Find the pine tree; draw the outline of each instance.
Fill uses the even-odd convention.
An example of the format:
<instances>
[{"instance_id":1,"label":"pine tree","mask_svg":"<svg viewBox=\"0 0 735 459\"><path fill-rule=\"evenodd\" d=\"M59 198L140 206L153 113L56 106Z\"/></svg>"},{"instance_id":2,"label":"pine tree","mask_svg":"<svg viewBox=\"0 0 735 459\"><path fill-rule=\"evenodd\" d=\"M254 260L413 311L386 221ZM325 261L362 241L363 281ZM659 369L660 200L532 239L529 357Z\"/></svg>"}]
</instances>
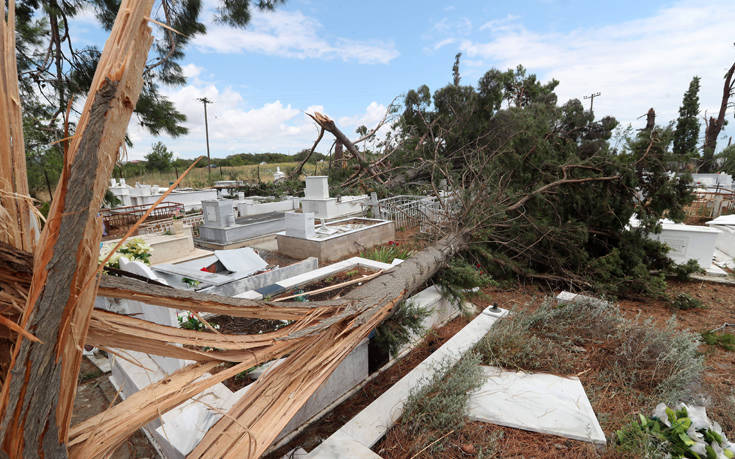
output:
<instances>
[{"instance_id":1,"label":"pine tree","mask_svg":"<svg viewBox=\"0 0 735 459\"><path fill-rule=\"evenodd\" d=\"M689 160L698 156L697 151L697 146L700 128L698 117L699 113L699 101L700 77L694 76L691 81L688 90L684 93L682 104L680 108L673 140L673 152L675 156L680 163L685 163Z\"/></svg>"}]
</instances>

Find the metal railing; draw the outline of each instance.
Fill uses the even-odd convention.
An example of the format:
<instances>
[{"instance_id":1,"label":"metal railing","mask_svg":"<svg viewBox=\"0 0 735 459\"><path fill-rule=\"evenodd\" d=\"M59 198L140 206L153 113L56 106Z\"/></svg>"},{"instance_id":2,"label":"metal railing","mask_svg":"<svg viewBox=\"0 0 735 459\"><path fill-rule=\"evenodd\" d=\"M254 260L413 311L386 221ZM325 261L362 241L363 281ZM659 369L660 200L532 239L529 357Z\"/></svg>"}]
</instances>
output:
<instances>
[{"instance_id":1,"label":"metal railing","mask_svg":"<svg viewBox=\"0 0 735 459\"><path fill-rule=\"evenodd\" d=\"M377 201L378 217L386 220L390 220L395 222L397 228L410 228L419 227L421 232L427 232L439 225L444 219L444 215L447 210L452 211L447 208L447 203L451 208L451 197L444 197L444 204L435 196L399 195Z\"/></svg>"},{"instance_id":2,"label":"metal railing","mask_svg":"<svg viewBox=\"0 0 735 459\"><path fill-rule=\"evenodd\" d=\"M101 209L100 212L105 228L106 233L105 238L108 239L119 237L125 234L131 226L135 224L149 209L151 205L136 205L134 206L117 207L110 209ZM175 214L184 214L184 205L180 203L170 202L164 202L157 206L146 219L145 223L159 220L172 219Z\"/></svg>"}]
</instances>

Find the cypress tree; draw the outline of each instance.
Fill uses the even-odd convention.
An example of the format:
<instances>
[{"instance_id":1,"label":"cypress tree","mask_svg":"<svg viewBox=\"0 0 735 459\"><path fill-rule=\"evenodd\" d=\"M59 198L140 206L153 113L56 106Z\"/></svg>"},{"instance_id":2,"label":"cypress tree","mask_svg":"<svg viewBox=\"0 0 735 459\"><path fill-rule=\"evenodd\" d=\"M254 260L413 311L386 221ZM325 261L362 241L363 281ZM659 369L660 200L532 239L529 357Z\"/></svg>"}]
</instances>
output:
<instances>
[{"instance_id":1,"label":"cypress tree","mask_svg":"<svg viewBox=\"0 0 735 459\"><path fill-rule=\"evenodd\" d=\"M700 78L696 76L691 80L688 90L684 94L682 104L680 108L673 139L673 153L679 162L684 163L693 158L698 156L697 151L697 145L700 128L698 117L699 113L699 100Z\"/></svg>"}]
</instances>

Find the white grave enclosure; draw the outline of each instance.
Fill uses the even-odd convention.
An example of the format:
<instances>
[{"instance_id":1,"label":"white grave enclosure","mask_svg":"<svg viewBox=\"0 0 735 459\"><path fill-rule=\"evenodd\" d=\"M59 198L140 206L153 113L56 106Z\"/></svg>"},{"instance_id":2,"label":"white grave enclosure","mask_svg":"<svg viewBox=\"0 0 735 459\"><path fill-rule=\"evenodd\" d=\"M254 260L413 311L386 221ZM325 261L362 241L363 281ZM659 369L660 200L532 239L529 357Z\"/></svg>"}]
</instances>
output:
<instances>
[{"instance_id":1,"label":"white grave enclosure","mask_svg":"<svg viewBox=\"0 0 735 459\"><path fill-rule=\"evenodd\" d=\"M148 205L153 204L168 188L155 185L147 185L138 183L133 187L126 184L125 179L119 179L119 181L113 178L110 183L110 190L121 202L121 206ZM184 205L186 211L197 209L201 209L201 201L206 200L217 199L217 191L214 189L209 189L197 190L180 188L173 191L164 199L163 203L179 203Z\"/></svg>"},{"instance_id":2,"label":"white grave enclosure","mask_svg":"<svg viewBox=\"0 0 735 459\"><path fill-rule=\"evenodd\" d=\"M657 234L649 234L650 238L666 244L669 248L668 257L677 264L684 264L693 258L704 270L713 275L723 275L723 271L713 264L715 245L720 231L714 228L676 223L665 219L661 221L662 231ZM638 221L631 217L630 225L634 227L638 226Z\"/></svg>"},{"instance_id":3,"label":"white grave enclosure","mask_svg":"<svg viewBox=\"0 0 735 459\"><path fill-rule=\"evenodd\" d=\"M184 458L198 443L207 431L251 386L247 386L234 393L220 382L196 398L204 403L190 400L146 425L143 429L161 455L167 458ZM367 380L369 370L368 339L349 354L322 386L314 393L278 437L284 441L305 423L312 422L330 410L353 390ZM122 398L126 398L138 391L176 371L191 362L124 350L115 350L118 355L111 356L112 372L110 378ZM347 269L363 266L376 271L392 269L401 259L389 264L355 257L332 265L284 279L278 277L279 270L268 271L268 276L278 282L271 286L283 290L306 285ZM123 314L132 314L149 321L178 328L177 310L132 301L97 297L96 306ZM429 287L408 300L431 309L433 314L425 320L426 327L439 326L457 315L458 310L447 303L434 287ZM249 248L218 252L211 256L235 272L252 272L263 267L263 261ZM157 280L164 281L152 269L142 263L122 261L122 269ZM265 365L254 374L261 374L270 369L278 361ZM244 296L248 294L263 297L252 290L235 296ZM245 286L246 277L236 282ZM201 258L187 263L202 263Z\"/></svg>"},{"instance_id":4,"label":"white grave enclosure","mask_svg":"<svg viewBox=\"0 0 735 459\"><path fill-rule=\"evenodd\" d=\"M720 231L717 238L716 244L716 248L731 258L735 257L735 214L731 215L724 215L716 218L706 223L709 227Z\"/></svg>"},{"instance_id":5,"label":"white grave enclosure","mask_svg":"<svg viewBox=\"0 0 735 459\"><path fill-rule=\"evenodd\" d=\"M238 213L240 217L276 212L285 212L299 209L300 202L299 198L289 196L282 200L278 200L261 197L252 197L240 199L237 204Z\"/></svg>"},{"instance_id":6,"label":"white grave enclosure","mask_svg":"<svg viewBox=\"0 0 735 459\"><path fill-rule=\"evenodd\" d=\"M303 212L310 212L314 213L315 217L321 219L331 219L361 213L369 198L367 195L351 196L344 196L340 198L330 198L329 193L328 176L310 176L306 178L305 196L301 201L301 205Z\"/></svg>"}]
</instances>

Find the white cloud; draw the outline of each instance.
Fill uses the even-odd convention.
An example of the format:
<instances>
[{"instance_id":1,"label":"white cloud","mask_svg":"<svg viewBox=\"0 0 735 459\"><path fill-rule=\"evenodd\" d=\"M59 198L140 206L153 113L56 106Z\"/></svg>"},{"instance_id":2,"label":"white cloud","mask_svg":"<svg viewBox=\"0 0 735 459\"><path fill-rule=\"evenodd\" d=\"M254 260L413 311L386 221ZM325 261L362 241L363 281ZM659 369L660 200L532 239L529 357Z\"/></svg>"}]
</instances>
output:
<instances>
[{"instance_id":1,"label":"white cloud","mask_svg":"<svg viewBox=\"0 0 735 459\"><path fill-rule=\"evenodd\" d=\"M661 122L676 118L683 93L694 75L702 77L700 97L702 111L712 113L719 105L724 73L735 57L732 25L735 21L735 12L729 0L717 0L709 2L684 1L660 10L652 16L602 27L577 29L566 33L539 33L528 29L513 17L487 23L481 28L488 31L490 39L462 41L460 50L474 61L483 60L486 69L493 66L503 69L521 64L545 79L555 78L561 81L557 91L562 101L598 91L602 91L602 97L595 99L595 113L612 115L622 122L634 122L651 107L655 108Z\"/></svg>"},{"instance_id":2,"label":"white cloud","mask_svg":"<svg viewBox=\"0 0 735 459\"><path fill-rule=\"evenodd\" d=\"M195 157L206 153L203 105L197 98L206 97L214 102L207 105L211 154L215 157L223 157L230 154L246 152L272 152L295 153L311 146L318 132L315 123L303 113L316 111L330 115L322 105L315 105L300 109L277 100L258 107L249 107L241 94L229 87L222 88L210 83L198 81L179 88L167 89L163 92L187 118L185 125L189 130L187 135L177 138L165 136L153 137L138 124L134 115L127 132L134 144L128 151L128 160L142 159L151 149L152 144L160 140L180 157ZM348 136L353 137L356 127L362 124L372 127L383 115L386 107L373 101L363 113L337 118L338 125ZM317 150L324 151L329 147L328 135Z\"/></svg>"},{"instance_id":3,"label":"white cloud","mask_svg":"<svg viewBox=\"0 0 735 459\"><path fill-rule=\"evenodd\" d=\"M268 12L262 12L255 10L249 26L244 30L221 24L213 23L207 25L207 33L196 37L193 42L202 52L235 53L249 52L303 59L308 58L331 59L340 59L344 61L356 61L363 64L388 63L399 55L393 43L379 40L361 41L338 37L328 37L324 35L323 27L316 19L308 17L298 11L279 10Z\"/></svg>"}]
</instances>

